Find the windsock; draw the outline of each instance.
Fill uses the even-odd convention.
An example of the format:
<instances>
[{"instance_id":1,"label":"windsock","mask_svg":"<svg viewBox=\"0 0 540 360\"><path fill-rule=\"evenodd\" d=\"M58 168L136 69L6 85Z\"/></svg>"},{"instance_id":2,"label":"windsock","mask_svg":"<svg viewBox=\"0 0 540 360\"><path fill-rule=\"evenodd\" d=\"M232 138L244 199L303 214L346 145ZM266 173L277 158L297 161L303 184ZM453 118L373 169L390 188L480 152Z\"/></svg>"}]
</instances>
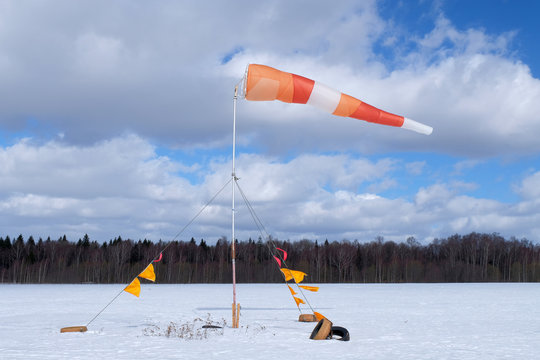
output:
<instances>
[{"instance_id":1,"label":"windsock","mask_svg":"<svg viewBox=\"0 0 540 360\"><path fill-rule=\"evenodd\" d=\"M249 64L243 82L241 93L248 101L269 101L278 100L288 103L308 104L317 107L334 115L353 118L379 124L403 128L427 135L432 133L433 128L410 119L381 110L362 101L333 89L321 83L295 74L284 72L268 66L256 64Z\"/></svg>"}]
</instances>

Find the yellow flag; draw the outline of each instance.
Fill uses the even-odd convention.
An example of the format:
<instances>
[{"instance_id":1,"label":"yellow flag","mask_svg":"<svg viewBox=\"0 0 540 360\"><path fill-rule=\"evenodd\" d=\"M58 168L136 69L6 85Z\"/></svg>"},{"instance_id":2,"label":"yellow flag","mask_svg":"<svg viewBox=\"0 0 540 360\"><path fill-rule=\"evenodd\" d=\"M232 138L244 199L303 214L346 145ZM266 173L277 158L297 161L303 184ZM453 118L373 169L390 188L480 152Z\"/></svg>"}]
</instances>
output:
<instances>
[{"instance_id":1,"label":"yellow flag","mask_svg":"<svg viewBox=\"0 0 540 360\"><path fill-rule=\"evenodd\" d=\"M293 296L297 294L289 285L287 285L290 291Z\"/></svg>"},{"instance_id":2,"label":"yellow flag","mask_svg":"<svg viewBox=\"0 0 540 360\"><path fill-rule=\"evenodd\" d=\"M140 277L154 282L156 278L153 265L151 263L145 270L138 275Z\"/></svg>"},{"instance_id":3,"label":"yellow flag","mask_svg":"<svg viewBox=\"0 0 540 360\"><path fill-rule=\"evenodd\" d=\"M296 283L298 283L302 282L304 278L307 274L303 272L284 268L281 268L282 273L285 275L286 281L288 281L294 278Z\"/></svg>"},{"instance_id":4,"label":"yellow flag","mask_svg":"<svg viewBox=\"0 0 540 360\"><path fill-rule=\"evenodd\" d=\"M137 277L123 290L138 297L139 297L140 291L141 290L140 283L139 279Z\"/></svg>"},{"instance_id":5,"label":"yellow flag","mask_svg":"<svg viewBox=\"0 0 540 360\"><path fill-rule=\"evenodd\" d=\"M309 291L316 292L319 290L319 287L309 286L303 285L299 285L299 287Z\"/></svg>"},{"instance_id":6,"label":"yellow flag","mask_svg":"<svg viewBox=\"0 0 540 360\"><path fill-rule=\"evenodd\" d=\"M305 302L301 299L294 296L293 297L298 307L300 303L305 304Z\"/></svg>"}]
</instances>

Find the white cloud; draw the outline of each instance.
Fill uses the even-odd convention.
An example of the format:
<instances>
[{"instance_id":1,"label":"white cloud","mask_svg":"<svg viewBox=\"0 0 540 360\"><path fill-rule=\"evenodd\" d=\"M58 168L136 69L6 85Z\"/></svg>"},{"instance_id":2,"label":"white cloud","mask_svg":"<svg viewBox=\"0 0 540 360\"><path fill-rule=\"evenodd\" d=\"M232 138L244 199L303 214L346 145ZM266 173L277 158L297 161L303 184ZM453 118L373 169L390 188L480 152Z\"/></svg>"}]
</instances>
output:
<instances>
[{"instance_id":1,"label":"white cloud","mask_svg":"<svg viewBox=\"0 0 540 360\"><path fill-rule=\"evenodd\" d=\"M0 47L0 93L5 94L0 121L5 130L23 131L24 119L33 118L41 127L65 134L65 142L88 144L130 131L174 147L209 147L229 143L232 89L248 62L261 62L313 78L389 111L405 115L434 126L433 136L426 137L404 131L331 116L305 106L240 102L239 107L239 136L276 154L291 151L376 151L423 150L475 156L494 156L506 153L531 153L540 150L534 135L540 131L536 116L539 111L540 81L531 76L528 67L508 55L508 46L515 34L490 35L479 29L458 29L442 14L436 19L432 31L419 38L407 37L406 29L397 29L377 14L377 2L311 3L307 8L305 4L280 1L262 5L240 1L233 4L176 3L84 2L57 1L54 6L7 1L1 12ZM375 43L397 37L413 45L394 68L374 50ZM221 61L228 53L233 59L222 66ZM395 44L396 53L405 51Z\"/></svg>"},{"instance_id":2,"label":"white cloud","mask_svg":"<svg viewBox=\"0 0 540 360\"><path fill-rule=\"evenodd\" d=\"M426 162L424 161L414 161L416 162L412 162L405 164L406 171L410 174L414 176L417 176L422 174L426 166Z\"/></svg>"},{"instance_id":3,"label":"white cloud","mask_svg":"<svg viewBox=\"0 0 540 360\"><path fill-rule=\"evenodd\" d=\"M135 238L170 239L194 216L227 181L230 173L230 163L221 157L200 169L203 178L200 184L191 184L177 170L187 166L169 158L157 155L153 146L146 140L133 135L126 135L84 147L76 147L58 142L35 144L28 139L0 150L0 161L6 165L0 172L0 183L5 184L0 195L0 216L3 232L13 235L22 232L27 235L56 237L65 233L72 238L80 237L86 233L97 239L106 240L118 235ZM499 232L505 235L524 236L534 240L539 236L537 223L540 206L538 189L538 172L524 179L521 188L522 201L514 205L463 195L476 185L462 182L440 183L417 189L414 202L403 198L389 199L375 193L365 193L357 190L363 185L393 183L394 160L390 159L375 161L343 155L320 155L306 154L284 161L268 156L241 153L238 159L239 184L269 233L280 238L347 239L371 240L380 234L389 240L402 240L411 234L420 239L474 231ZM181 238L200 237L213 240L230 233L230 184L202 214ZM255 238L260 235L239 194L237 200L238 238Z\"/></svg>"},{"instance_id":4,"label":"white cloud","mask_svg":"<svg viewBox=\"0 0 540 360\"><path fill-rule=\"evenodd\" d=\"M158 157L149 143L134 135L127 136L100 142L90 146L78 147L53 141L40 145L34 145L28 138L14 145L0 150L0 161L3 165L0 171L2 187L0 193L14 193L30 191L36 194L88 198L98 196L136 196L140 195L161 197L153 187L154 183L165 186L173 180L169 174L178 170L178 166L165 157ZM169 197L177 197L174 191L168 194Z\"/></svg>"},{"instance_id":5,"label":"white cloud","mask_svg":"<svg viewBox=\"0 0 540 360\"><path fill-rule=\"evenodd\" d=\"M505 34L495 37L474 29L459 31L445 18L441 16L432 32L417 41L418 49L409 53L397 68L389 68L376 60L358 63L338 62L334 64L323 62L318 58L295 56L283 58L282 54L258 56L253 52L238 55L234 60L241 64L251 61L266 62L289 71L312 77L387 110L407 116L432 125L435 130L431 137L422 137L402 131L374 126L343 119L335 119L307 109L302 113L287 109L292 105L268 105L264 108L257 103L248 109L250 117L283 116L294 118L291 133L303 132L307 139L318 138L317 145L331 149L354 149L366 152L392 149L437 151L468 156L491 156L534 153L540 150L534 134L540 131L537 116L540 106L536 99L540 97L540 81L532 76L527 66L507 55L507 48L514 34ZM268 123L263 123L264 131L269 138L275 138L276 129L267 129ZM293 139L284 139L279 141L293 143ZM299 145L309 147L306 142ZM373 36L370 41L375 41L377 37ZM310 116L309 121L301 119ZM369 132L370 138L364 135Z\"/></svg>"},{"instance_id":6,"label":"white cloud","mask_svg":"<svg viewBox=\"0 0 540 360\"><path fill-rule=\"evenodd\" d=\"M518 192L523 198L528 199L540 200L540 171L535 173L524 178L521 184L517 190Z\"/></svg>"},{"instance_id":7,"label":"white cloud","mask_svg":"<svg viewBox=\"0 0 540 360\"><path fill-rule=\"evenodd\" d=\"M125 52L125 47L121 40L116 38L98 35L94 33L81 34L81 36L75 40L75 55L74 64L81 77L109 77L114 75L130 57Z\"/></svg>"},{"instance_id":8,"label":"white cloud","mask_svg":"<svg viewBox=\"0 0 540 360\"><path fill-rule=\"evenodd\" d=\"M462 195L478 184L445 182L410 189L410 199L387 199L379 193L400 184L392 177L402 160L389 157L377 161L357 155L380 152L421 151L465 156L466 160L455 165L455 177L480 163L477 158L538 153L540 146L536 134L540 133L540 82L508 49L516 33L490 35L480 29L457 29L443 14L434 20L433 30L416 39L379 16L376 1L308 2L273 1L262 4L246 1L208 3L202 2L60 1L53 3L9 1L0 2L0 130L5 133L29 134L35 139L13 140L0 149L0 212L5 231L48 235L91 232L107 238L120 234L135 237L165 237L175 233L227 180L231 170L224 154L215 156L208 167L202 164L185 164L157 154L153 144L178 149L201 148L219 150L230 147L233 88L249 62L260 62L315 79L389 111L402 114L435 127L434 134L428 137L397 129L332 116L303 105L238 102L238 138L246 153L239 156L238 171L240 183L274 233L281 237L371 238L381 234L390 239L414 235L420 239L456 232L485 231L538 238L538 173L525 178L517 190L523 199L514 205ZM226 196L215 201L191 232L199 236L220 236L229 234L230 203ZM405 164L405 171L413 178L429 171L424 161ZM239 213L240 235L253 236L248 212ZM385 58L374 50L380 43L390 45L397 57ZM194 185L180 174L197 174L203 181ZM251 153L252 145L265 155Z\"/></svg>"},{"instance_id":9,"label":"white cloud","mask_svg":"<svg viewBox=\"0 0 540 360\"><path fill-rule=\"evenodd\" d=\"M385 179L382 179L380 182L376 183L370 185L367 190L371 192L376 193L382 192L399 186L399 183L394 179L389 178Z\"/></svg>"},{"instance_id":10,"label":"white cloud","mask_svg":"<svg viewBox=\"0 0 540 360\"><path fill-rule=\"evenodd\" d=\"M170 237L197 212L226 181L231 165L218 157L207 169L201 168L204 178L201 184L192 185L176 171L187 166L156 154L153 146L147 141L135 135L126 135L84 147L78 147L53 141L38 145L28 138L0 150L0 161L5 165L0 172L1 191L0 208L4 232L27 232L37 236L54 236L60 232L79 237L92 230L94 236L109 238L121 233L125 236L163 238ZM238 158L239 183L251 202L272 230L281 236L296 238L302 234L331 230L327 236L342 234L349 230L355 232L358 225L356 219L362 218L359 231L364 227L377 228L372 215L360 214L370 202L385 201L373 194L357 194L355 190L366 182L385 181L393 170L393 159L384 159L374 162L360 158L353 159L345 155L302 155L284 163L272 157L242 153ZM229 195L221 194L189 232L197 236L215 238L229 233L230 203ZM239 235L259 236L245 207L239 214ZM291 236L285 234L292 228ZM239 196L239 207L243 206Z\"/></svg>"}]
</instances>

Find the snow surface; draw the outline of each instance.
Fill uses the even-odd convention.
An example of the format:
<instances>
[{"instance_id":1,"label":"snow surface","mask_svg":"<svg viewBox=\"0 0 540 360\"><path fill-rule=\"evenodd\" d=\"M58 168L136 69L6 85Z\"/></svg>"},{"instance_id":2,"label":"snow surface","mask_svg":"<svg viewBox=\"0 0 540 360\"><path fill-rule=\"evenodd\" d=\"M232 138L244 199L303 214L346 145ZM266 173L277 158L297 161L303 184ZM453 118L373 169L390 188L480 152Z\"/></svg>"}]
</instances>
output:
<instances>
[{"instance_id":1,"label":"snow surface","mask_svg":"<svg viewBox=\"0 0 540 360\"><path fill-rule=\"evenodd\" d=\"M174 337L145 335L152 329L166 329L171 322L179 325L189 323L199 328L205 322L196 322L197 318L230 324L232 296L231 285L177 285L143 284L140 299L124 292L90 325L87 333L60 333L61 327L87 324L125 285L0 285L0 359L60 359L67 358L90 359L145 359L149 358L172 359L456 359L540 359L540 283L490 283L483 284L321 284L319 293L306 293L310 303L336 325L347 328L352 336L349 342L335 340L315 341L308 339L316 323L301 323L297 321L299 314L284 284L239 284L237 291L238 301L242 306L240 329L209 330L205 339L190 340Z\"/></svg>"}]
</instances>

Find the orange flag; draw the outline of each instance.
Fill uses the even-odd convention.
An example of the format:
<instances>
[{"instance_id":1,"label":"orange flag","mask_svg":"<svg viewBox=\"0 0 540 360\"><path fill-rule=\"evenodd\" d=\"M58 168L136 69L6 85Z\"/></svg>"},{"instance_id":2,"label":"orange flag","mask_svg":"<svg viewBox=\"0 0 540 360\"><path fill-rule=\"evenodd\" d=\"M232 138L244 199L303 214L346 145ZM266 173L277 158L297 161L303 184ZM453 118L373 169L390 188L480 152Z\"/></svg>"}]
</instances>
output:
<instances>
[{"instance_id":1,"label":"orange flag","mask_svg":"<svg viewBox=\"0 0 540 360\"><path fill-rule=\"evenodd\" d=\"M299 286L299 287L309 291L316 292L319 290L319 287L312 286L300 285Z\"/></svg>"},{"instance_id":2,"label":"orange flag","mask_svg":"<svg viewBox=\"0 0 540 360\"><path fill-rule=\"evenodd\" d=\"M314 312L314 314L319 322L321 320L326 317L321 314L317 312Z\"/></svg>"},{"instance_id":3,"label":"orange flag","mask_svg":"<svg viewBox=\"0 0 540 360\"><path fill-rule=\"evenodd\" d=\"M303 272L284 268L281 268L282 273L285 275L286 281L288 281L294 278L296 283L298 283L302 282L304 278L307 274Z\"/></svg>"},{"instance_id":4,"label":"orange flag","mask_svg":"<svg viewBox=\"0 0 540 360\"><path fill-rule=\"evenodd\" d=\"M150 264L145 270L138 275L139 277L144 278L151 281L155 282L156 276L154 270L154 268L152 264Z\"/></svg>"},{"instance_id":5,"label":"orange flag","mask_svg":"<svg viewBox=\"0 0 540 360\"><path fill-rule=\"evenodd\" d=\"M141 290L140 283L139 279L137 277L123 290L138 297L139 297L140 291Z\"/></svg>"},{"instance_id":6,"label":"orange flag","mask_svg":"<svg viewBox=\"0 0 540 360\"><path fill-rule=\"evenodd\" d=\"M287 285L290 291L293 296L297 294L289 285Z\"/></svg>"},{"instance_id":7,"label":"orange flag","mask_svg":"<svg viewBox=\"0 0 540 360\"><path fill-rule=\"evenodd\" d=\"M305 304L305 302L301 299L294 296L293 297L298 307L300 303Z\"/></svg>"}]
</instances>

